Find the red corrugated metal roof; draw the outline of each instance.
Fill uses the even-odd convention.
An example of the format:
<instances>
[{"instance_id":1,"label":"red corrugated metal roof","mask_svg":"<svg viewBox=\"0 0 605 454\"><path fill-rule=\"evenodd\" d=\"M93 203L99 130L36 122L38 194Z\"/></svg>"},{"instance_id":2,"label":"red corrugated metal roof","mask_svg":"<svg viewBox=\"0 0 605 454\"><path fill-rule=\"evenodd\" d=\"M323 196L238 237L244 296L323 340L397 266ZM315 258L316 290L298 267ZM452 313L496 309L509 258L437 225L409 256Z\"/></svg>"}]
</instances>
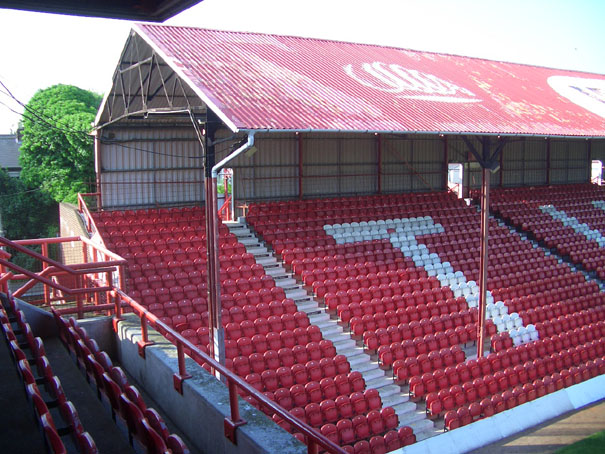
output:
<instances>
[{"instance_id":1,"label":"red corrugated metal roof","mask_svg":"<svg viewBox=\"0 0 605 454\"><path fill-rule=\"evenodd\" d=\"M293 37L144 24L137 24L137 32L165 58L233 129L383 131L605 137L605 75L600 75L378 46Z\"/></svg>"}]
</instances>

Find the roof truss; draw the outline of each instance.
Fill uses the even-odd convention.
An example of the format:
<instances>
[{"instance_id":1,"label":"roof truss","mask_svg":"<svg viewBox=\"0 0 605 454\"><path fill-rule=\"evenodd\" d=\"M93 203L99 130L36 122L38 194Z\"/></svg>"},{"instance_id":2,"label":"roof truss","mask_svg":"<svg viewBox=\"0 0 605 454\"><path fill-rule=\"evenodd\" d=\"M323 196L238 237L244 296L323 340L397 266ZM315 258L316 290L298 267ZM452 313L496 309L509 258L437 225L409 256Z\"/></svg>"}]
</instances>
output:
<instances>
[{"instance_id":1,"label":"roof truss","mask_svg":"<svg viewBox=\"0 0 605 454\"><path fill-rule=\"evenodd\" d=\"M203 114L206 110L206 106L173 69L165 63L161 56L136 34L131 33L113 77L111 90L106 95L96 123L98 129L126 118L146 117L150 114L189 113Z\"/></svg>"}]
</instances>

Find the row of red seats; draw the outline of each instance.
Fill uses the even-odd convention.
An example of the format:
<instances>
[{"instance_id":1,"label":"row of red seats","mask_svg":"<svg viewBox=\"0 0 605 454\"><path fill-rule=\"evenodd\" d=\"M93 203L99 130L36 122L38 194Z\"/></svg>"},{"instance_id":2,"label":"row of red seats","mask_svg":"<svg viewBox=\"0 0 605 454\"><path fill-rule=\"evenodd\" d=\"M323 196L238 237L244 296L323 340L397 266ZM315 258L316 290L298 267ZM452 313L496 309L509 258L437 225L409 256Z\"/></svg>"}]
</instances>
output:
<instances>
[{"instance_id":1,"label":"row of red seats","mask_svg":"<svg viewBox=\"0 0 605 454\"><path fill-rule=\"evenodd\" d=\"M134 219L155 217L176 219L203 218L205 217L203 207L193 206L187 207L155 208L132 210L100 211L91 213L94 219L105 222L110 220L119 219Z\"/></svg>"},{"instance_id":2,"label":"row of red seats","mask_svg":"<svg viewBox=\"0 0 605 454\"><path fill-rule=\"evenodd\" d=\"M408 264L413 266L413 263L400 252L396 249L390 249L386 246L382 251L370 251L340 254L336 254L332 256L319 256L312 258L294 259L291 263L292 270L297 274L301 274L305 270L323 269L330 268L343 267L347 268L364 266L364 269L360 271L377 273L376 262L394 261L399 264L398 268L406 268ZM366 266L375 268L365 269Z\"/></svg>"},{"instance_id":3,"label":"row of red seats","mask_svg":"<svg viewBox=\"0 0 605 454\"><path fill-rule=\"evenodd\" d=\"M349 322L354 316L359 316L356 312L358 304L362 312L362 316L369 314L370 307L373 312L384 312L386 319L393 317L392 310L399 319L399 323L457 312L468 308L468 303L464 297L453 298L450 288L444 287L434 289L427 289L402 295L387 296L374 298L371 293L355 290L341 291L326 294L324 300L328 312L337 313L343 322Z\"/></svg>"},{"instance_id":4,"label":"row of red seats","mask_svg":"<svg viewBox=\"0 0 605 454\"><path fill-rule=\"evenodd\" d=\"M398 384L406 383L411 376L433 371L463 363L467 360L464 352L458 344L450 347L446 347L416 356L411 356L404 359L399 359L395 360L391 357L383 355L382 361L384 361L384 365L392 366L394 381Z\"/></svg>"},{"instance_id":5,"label":"row of red seats","mask_svg":"<svg viewBox=\"0 0 605 454\"><path fill-rule=\"evenodd\" d=\"M288 388L296 384L305 384L311 381L315 381L319 382L324 378L333 378L350 372L350 366L345 357L341 358L341 355L333 358L323 358L319 361L310 360L305 364L295 364L290 367L281 367L276 370L265 370L260 374L252 372L244 377L247 382L261 392L273 392L279 388Z\"/></svg>"},{"instance_id":6,"label":"row of red seats","mask_svg":"<svg viewBox=\"0 0 605 454\"><path fill-rule=\"evenodd\" d=\"M544 305L539 307L526 310L519 311L519 315L523 320L525 325L530 324L534 324L557 318L563 316L573 314L577 312L598 306L603 304L602 300L605 296L600 294L594 294L581 297L577 297L572 300Z\"/></svg>"},{"instance_id":7,"label":"row of red seats","mask_svg":"<svg viewBox=\"0 0 605 454\"><path fill-rule=\"evenodd\" d=\"M423 339L424 336L429 335L435 336L439 333L444 333L446 338L450 342L450 346L456 343L465 343L469 340L474 340L474 336L470 334L472 330L476 331L476 324L477 312L474 310L474 316L467 310L467 320L459 313L454 313L450 315L445 315L439 319L437 326L442 329L438 331L433 323L434 319L424 319L420 321L413 321L409 323L401 323L398 325L392 325L388 328L379 328L374 331L364 331L362 337L366 349L370 351L376 351L379 347L404 342L408 340ZM486 329L488 335L495 334L495 327L489 318L486 322ZM461 340L462 333L467 333L471 337L467 340ZM450 321L453 326L446 328L445 318L448 318L448 327ZM459 342L452 343L454 339L450 340L450 336L456 338ZM469 317L472 321L467 321Z\"/></svg>"},{"instance_id":8,"label":"row of red seats","mask_svg":"<svg viewBox=\"0 0 605 454\"><path fill-rule=\"evenodd\" d=\"M338 244L332 244L321 247L317 246L312 247L306 245L302 247L298 247L285 250L282 253L282 258L287 265L293 264L295 260L323 258L327 266L344 265L348 263L357 263L363 256L367 257L365 261L377 261L384 252L384 251L396 253L388 239L352 243ZM333 264L327 261L332 259L338 261ZM337 262L344 259L344 262ZM413 267L413 262L409 262Z\"/></svg>"},{"instance_id":9,"label":"row of red seats","mask_svg":"<svg viewBox=\"0 0 605 454\"><path fill-rule=\"evenodd\" d=\"M131 229L127 227L117 226L109 227L109 229L105 229L104 225L99 225L102 236L106 237L111 243L115 244L119 242L144 241L149 240L153 241L160 240L167 240L184 236L191 238L205 236L205 231L203 227L194 227L189 225L167 228L154 225L144 229ZM232 243L234 236L225 225L219 226L219 241L222 242Z\"/></svg>"},{"instance_id":10,"label":"row of red seats","mask_svg":"<svg viewBox=\"0 0 605 454\"><path fill-rule=\"evenodd\" d=\"M195 271L199 271L206 268L206 260L202 257L192 261L193 266L187 261L185 261L185 266L175 261L167 263L162 261L156 262L147 262L142 265L133 262L129 262L128 271L130 278L134 279L141 276L149 277L153 275L163 275L167 273L173 273L184 271L183 267L189 271L186 272ZM222 255L219 258L221 265L221 269L227 269L232 266L237 267L244 265L252 266L256 263L253 255L248 253L243 254L234 254L230 256ZM171 270L169 267L169 263L175 269Z\"/></svg>"},{"instance_id":11,"label":"row of red seats","mask_svg":"<svg viewBox=\"0 0 605 454\"><path fill-rule=\"evenodd\" d=\"M574 284L580 284L587 281L581 273L570 273L564 276L552 277L546 277L539 280L510 286L511 287L491 289L492 294L496 300L504 300L547 291L554 288L559 288L573 285Z\"/></svg>"},{"instance_id":12,"label":"row of red seats","mask_svg":"<svg viewBox=\"0 0 605 454\"><path fill-rule=\"evenodd\" d=\"M338 369L345 358L341 355L337 355L334 347L331 341L325 339L318 342L314 341L309 342L305 345L296 345L291 348L283 347L278 350L268 350L263 353L253 353L248 356L238 356L233 358L232 365L234 372L241 376L245 376L251 373L256 373L260 374L266 370L276 370L282 367L291 367L295 364L305 364L309 361L320 361L324 358L334 358Z\"/></svg>"},{"instance_id":13,"label":"row of red seats","mask_svg":"<svg viewBox=\"0 0 605 454\"><path fill-rule=\"evenodd\" d=\"M508 382L502 374L516 369L516 374L520 373L518 367L522 365L526 371L542 376L553 373L564 367L569 367L574 364L603 356L605 349L605 339L591 335L598 333L605 327L605 323L601 323L590 328L585 328L585 334L591 334L583 337L570 332L556 338L548 338L539 340L533 343L510 348L475 360L471 360L464 364L459 364L454 368L450 366L430 373L424 372L417 366L411 369L417 374L409 380L411 384L413 378L417 386L416 392L421 397L426 392L432 392L435 386L437 390L457 385L480 378L487 384L488 389L493 390L493 381L502 381L501 387Z\"/></svg>"},{"instance_id":14,"label":"row of red seats","mask_svg":"<svg viewBox=\"0 0 605 454\"><path fill-rule=\"evenodd\" d=\"M273 350L277 351L282 348L294 348L295 345L305 345L311 342L319 342L322 340L321 333L316 331L318 326L312 325L306 328L299 327L292 330L285 329L278 333L271 332L265 335L261 334L256 334L250 338L244 336L237 339L226 339L225 344L226 356L232 358L239 356L248 356L253 353L259 353L263 354L268 350ZM204 332L202 327L197 330L198 337Z\"/></svg>"},{"instance_id":15,"label":"row of red seats","mask_svg":"<svg viewBox=\"0 0 605 454\"><path fill-rule=\"evenodd\" d=\"M83 373L87 375L87 380L96 391L97 396L108 403L116 422L128 432L129 441L135 449L143 449L147 452L171 452L175 454L188 454L189 450L179 436L175 434L170 434L162 418L156 410L147 407L137 388L130 384L121 368L114 366L109 358L77 323L73 317L68 321L61 317L54 309L53 314L58 328L61 341L72 356Z\"/></svg>"},{"instance_id":16,"label":"row of red seats","mask_svg":"<svg viewBox=\"0 0 605 454\"><path fill-rule=\"evenodd\" d=\"M378 269L376 262L365 262L332 267L327 266L323 267L318 263L314 263L312 269L299 270L296 274L300 275L304 284L310 286L317 281L321 281L352 278L363 278L368 280L370 285L379 285L379 283L386 283L395 282L411 278L406 269L400 266L405 263L403 259L396 260L388 259L381 263L383 269Z\"/></svg>"},{"instance_id":17,"label":"row of red seats","mask_svg":"<svg viewBox=\"0 0 605 454\"><path fill-rule=\"evenodd\" d=\"M605 320L605 306L597 306L597 307L584 310L574 313L560 316L555 319L548 320L544 322L538 322L535 326L541 337L549 337L555 334L575 329L577 327L600 321Z\"/></svg>"},{"instance_id":18,"label":"row of red seats","mask_svg":"<svg viewBox=\"0 0 605 454\"><path fill-rule=\"evenodd\" d=\"M503 301L507 306L510 313L533 308L537 308L541 306L569 300L574 300L574 298L582 298L586 296L593 298L599 299L603 298L599 291L598 284L593 281L586 281L580 284L573 284L568 287L558 287L535 294L521 296L510 299L504 299Z\"/></svg>"},{"instance_id":19,"label":"row of red seats","mask_svg":"<svg viewBox=\"0 0 605 454\"><path fill-rule=\"evenodd\" d=\"M338 413L341 418L351 418L359 414L365 414L369 411L382 408L382 401L377 390L372 388L360 391L353 391L349 382L341 378L342 384L335 384L338 389L336 397L332 398L324 398L320 383L314 381L310 382L306 385L295 384L290 388L280 388L273 393L275 402L284 408L289 411L296 407L305 409L307 405L312 404L328 406L332 408L335 407Z\"/></svg>"},{"instance_id":20,"label":"row of red seats","mask_svg":"<svg viewBox=\"0 0 605 454\"><path fill-rule=\"evenodd\" d=\"M56 454L67 453L68 442L62 438L68 436L79 454L97 454L98 450L90 434L84 430L77 412L73 404L67 398L59 380L55 375L47 358L42 339L34 336L23 312L18 309L13 298L1 294L2 303L0 307L0 319L1 329L23 385L28 400L32 408L49 452ZM58 411L53 418L49 407L56 407ZM36 365L37 377L32 369L32 365ZM57 428L55 421L60 422L63 427ZM38 385L43 385L44 395Z\"/></svg>"},{"instance_id":21,"label":"row of red seats","mask_svg":"<svg viewBox=\"0 0 605 454\"><path fill-rule=\"evenodd\" d=\"M417 337L412 340L408 339L401 342L394 342L390 344L378 346L376 341L377 350L380 362L385 365L410 356L416 356L456 345L464 344L468 342L476 340L477 330L476 324L470 324L434 334L428 334L423 337Z\"/></svg>"},{"instance_id":22,"label":"row of red seats","mask_svg":"<svg viewBox=\"0 0 605 454\"><path fill-rule=\"evenodd\" d=\"M562 370L561 373L555 372L550 376L546 376L542 379L538 378L531 383L526 383L500 393L493 394L491 398L487 397L478 402L474 402L460 407L456 410L450 410L445 413L444 420L445 430L452 430L475 421L501 412L556 391L596 376L605 373L605 362L600 358L580 366ZM430 399L427 395L427 411L434 412L442 411L443 406L441 396L433 394Z\"/></svg>"},{"instance_id":23,"label":"row of red seats","mask_svg":"<svg viewBox=\"0 0 605 454\"><path fill-rule=\"evenodd\" d=\"M490 395L505 391L518 385L522 386L546 375L567 368L580 365L588 361L593 361L598 358L602 360L604 343L596 340L581 346L555 353L545 360L538 359L506 368L484 376L480 374L471 375L467 374L464 379L460 376L455 376L457 371L449 375L446 372L438 376L428 373L410 378L410 393L417 400L429 394L448 390L441 395L450 402L442 401L442 408L448 410L453 405L457 407L482 399ZM448 383L457 383L448 387Z\"/></svg>"},{"instance_id":24,"label":"row of red seats","mask_svg":"<svg viewBox=\"0 0 605 454\"><path fill-rule=\"evenodd\" d=\"M358 208L377 208L402 206L416 210L430 206L436 210L448 211L458 206L458 200L450 194L441 192L428 192L426 193L406 193L383 195L376 195L330 198L313 199L292 201L262 202L251 204L249 210L249 214L268 219L275 219L280 215L292 213L299 215L305 213L325 216L325 210L340 214L339 210L344 206Z\"/></svg>"},{"instance_id":25,"label":"row of red seats","mask_svg":"<svg viewBox=\"0 0 605 454\"><path fill-rule=\"evenodd\" d=\"M385 310L380 299L380 304L370 304L365 306L377 308L377 312L361 314L361 305L359 305L359 311L355 313L355 308L350 309L353 316L350 320L351 330L356 337L367 339L371 335L379 338L378 344L383 345L387 343L398 342L404 340L444 331L448 329L466 325L478 321L478 312L476 307L458 312L448 313L428 318L428 307L409 306L404 309L400 308L395 311L391 310L387 317L386 312L378 312L380 309ZM383 341L383 336L388 336Z\"/></svg>"},{"instance_id":26,"label":"row of red seats","mask_svg":"<svg viewBox=\"0 0 605 454\"><path fill-rule=\"evenodd\" d=\"M226 338L236 340L243 337L252 337L256 334L266 335L271 332L274 333L279 333L285 329L294 330L298 328L303 328L310 332L316 333L312 337L316 336L321 337L321 333L316 325L311 325L306 313L302 312L295 312L294 314L286 313L280 316L272 315L267 318L258 316L256 310L256 306L245 306L242 312L244 314L250 315L250 317L238 322L233 321L225 325L225 332ZM251 311L245 311L251 307Z\"/></svg>"},{"instance_id":27,"label":"row of red seats","mask_svg":"<svg viewBox=\"0 0 605 454\"><path fill-rule=\"evenodd\" d=\"M379 298L386 296L401 295L418 291L441 288L439 281L434 277L414 279L404 279L382 283L378 278L371 280L366 276L359 276L355 277L331 279L323 281L315 281L312 286L313 291L318 298L323 298L330 293L334 294L340 291L358 290L363 300ZM388 274L384 274L386 278L391 278ZM383 290L386 291L383 295ZM397 277L392 278L397 279Z\"/></svg>"}]
</instances>

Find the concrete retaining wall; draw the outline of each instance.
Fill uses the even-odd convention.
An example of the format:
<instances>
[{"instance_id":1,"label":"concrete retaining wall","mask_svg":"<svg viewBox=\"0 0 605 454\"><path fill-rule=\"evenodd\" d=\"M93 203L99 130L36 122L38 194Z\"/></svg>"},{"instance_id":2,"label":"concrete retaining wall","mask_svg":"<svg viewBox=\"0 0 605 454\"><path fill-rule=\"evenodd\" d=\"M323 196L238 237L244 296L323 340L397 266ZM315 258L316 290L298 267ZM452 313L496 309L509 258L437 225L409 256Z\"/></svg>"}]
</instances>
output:
<instances>
[{"instance_id":1,"label":"concrete retaining wall","mask_svg":"<svg viewBox=\"0 0 605 454\"><path fill-rule=\"evenodd\" d=\"M223 421L230 413L228 392L225 386L192 360L187 357L187 370L193 377L184 381L182 395L175 391L173 384L173 373L179 369L176 348L155 331L149 329L149 338L156 344L146 347L145 360L139 356L136 342L140 339L140 323L138 318L127 315L118 327L117 355L121 364L145 389L165 412L188 436L198 449L206 453L255 453L278 452L286 454L301 454L307 451L306 447L278 426L264 414L247 403L240 399L240 409L241 417L248 422L237 429L237 445L232 444L224 435Z\"/></svg>"}]
</instances>

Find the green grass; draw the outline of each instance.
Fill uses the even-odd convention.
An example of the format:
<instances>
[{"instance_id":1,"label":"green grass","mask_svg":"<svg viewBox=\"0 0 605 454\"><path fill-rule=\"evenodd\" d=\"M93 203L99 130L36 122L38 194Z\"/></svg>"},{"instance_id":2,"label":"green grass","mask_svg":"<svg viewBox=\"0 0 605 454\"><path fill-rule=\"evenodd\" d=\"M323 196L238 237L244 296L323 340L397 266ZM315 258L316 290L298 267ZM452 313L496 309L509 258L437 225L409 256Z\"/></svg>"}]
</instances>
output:
<instances>
[{"instance_id":1,"label":"green grass","mask_svg":"<svg viewBox=\"0 0 605 454\"><path fill-rule=\"evenodd\" d=\"M603 454L605 451L605 429L573 444L557 450L555 454Z\"/></svg>"}]
</instances>

